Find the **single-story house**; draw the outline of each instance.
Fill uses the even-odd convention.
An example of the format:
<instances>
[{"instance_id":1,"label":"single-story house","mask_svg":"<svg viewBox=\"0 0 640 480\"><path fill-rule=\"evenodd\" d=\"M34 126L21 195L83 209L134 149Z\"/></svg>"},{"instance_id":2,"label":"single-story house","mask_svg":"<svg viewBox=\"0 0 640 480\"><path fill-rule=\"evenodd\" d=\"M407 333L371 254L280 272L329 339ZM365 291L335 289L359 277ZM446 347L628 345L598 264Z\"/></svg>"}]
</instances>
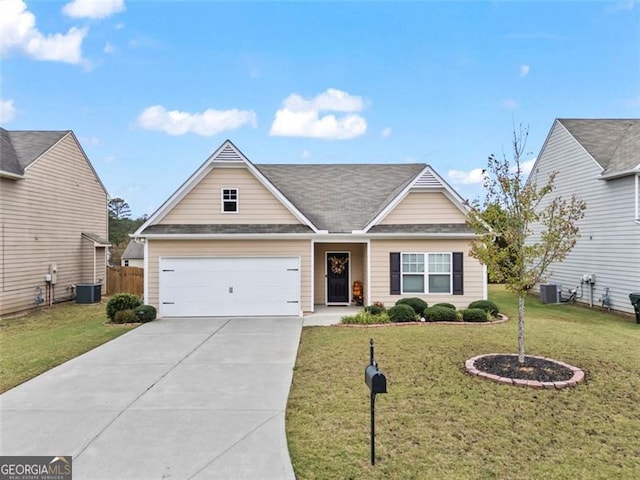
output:
<instances>
[{"instance_id":1,"label":"single-story house","mask_svg":"<svg viewBox=\"0 0 640 480\"><path fill-rule=\"evenodd\" d=\"M577 289L578 301L632 314L633 310L629 297L631 292L640 292L640 119L556 119L538 156L529 180L543 185L551 172L557 172L554 191L547 201L559 195L565 199L575 194L586 202L585 216L578 224L581 235L574 248L563 262L551 265L552 274L547 283L563 288L565 297L568 289Z\"/></svg>"},{"instance_id":2,"label":"single-story house","mask_svg":"<svg viewBox=\"0 0 640 480\"><path fill-rule=\"evenodd\" d=\"M127 266L143 268L144 266L144 247L143 243L134 240L130 240L126 248L121 257L121 266Z\"/></svg>"},{"instance_id":3,"label":"single-story house","mask_svg":"<svg viewBox=\"0 0 640 480\"><path fill-rule=\"evenodd\" d=\"M461 197L427 164L254 164L231 142L226 140L132 236L144 241L145 302L158 307L160 316L209 316L298 315L314 311L315 305L349 305L361 290L364 305L378 301L390 306L403 297L421 297L429 303L448 302L464 308L469 302L487 297L486 268L469 255L470 242L476 235L467 224L467 210Z\"/></svg>"},{"instance_id":4,"label":"single-story house","mask_svg":"<svg viewBox=\"0 0 640 480\"><path fill-rule=\"evenodd\" d=\"M108 240L108 193L72 131L10 131L0 128L0 279L0 317L51 303L74 298L75 285L83 283L99 284L106 280Z\"/></svg>"}]
</instances>

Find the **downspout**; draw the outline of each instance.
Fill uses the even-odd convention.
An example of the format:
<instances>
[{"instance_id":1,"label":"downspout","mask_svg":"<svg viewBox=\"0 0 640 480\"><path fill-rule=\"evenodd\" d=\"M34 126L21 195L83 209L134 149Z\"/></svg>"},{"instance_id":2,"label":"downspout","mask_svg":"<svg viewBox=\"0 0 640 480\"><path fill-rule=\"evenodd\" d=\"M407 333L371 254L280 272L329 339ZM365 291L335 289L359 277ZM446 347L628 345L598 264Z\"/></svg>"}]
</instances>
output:
<instances>
[{"instance_id":1,"label":"downspout","mask_svg":"<svg viewBox=\"0 0 640 480\"><path fill-rule=\"evenodd\" d=\"M640 221L640 174L636 174L636 221Z\"/></svg>"},{"instance_id":2,"label":"downspout","mask_svg":"<svg viewBox=\"0 0 640 480\"><path fill-rule=\"evenodd\" d=\"M149 272L149 256L148 245L148 241L145 237L144 242L144 257L143 261L144 273L143 272L144 303L148 305L149 303L149 284L148 280Z\"/></svg>"},{"instance_id":3,"label":"downspout","mask_svg":"<svg viewBox=\"0 0 640 480\"><path fill-rule=\"evenodd\" d=\"M367 244L367 265L366 288L366 302L363 302L365 306L373 303L371 299L371 239L367 239L366 246Z\"/></svg>"},{"instance_id":4,"label":"downspout","mask_svg":"<svg viewBox=\"0 0 640 480\"><path fill-rule=\"evenodd\" d=\"M312 314L315 310L315 300L314 296L315 282L315 240L311 238L310 245L310 290L310 310ZM303 309L302 304L301 306L301 312Z\"/></svg>"}]
</instances>

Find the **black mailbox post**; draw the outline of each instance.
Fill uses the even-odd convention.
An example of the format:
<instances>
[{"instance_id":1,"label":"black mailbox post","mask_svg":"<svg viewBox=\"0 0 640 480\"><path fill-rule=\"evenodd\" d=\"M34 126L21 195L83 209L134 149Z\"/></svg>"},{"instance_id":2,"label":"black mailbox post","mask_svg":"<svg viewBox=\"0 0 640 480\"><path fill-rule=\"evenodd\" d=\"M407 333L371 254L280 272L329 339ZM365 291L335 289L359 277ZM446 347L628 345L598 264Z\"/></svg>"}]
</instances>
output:
<instances>
[{"instance_id":1,"label":"black mailbox post","mask_svg":"<svg viewBox=\"0 0 640 480\"><path fill-rule=\"evenodd\" d=\"M374 342L372 338L370 340L370 364L365 369L365 382L370 391L371 409L371 465L375 465L375 402L376 394L387 393L386 377L378 368L377 363L374 358Z\"/></svg>"}]
</instances>

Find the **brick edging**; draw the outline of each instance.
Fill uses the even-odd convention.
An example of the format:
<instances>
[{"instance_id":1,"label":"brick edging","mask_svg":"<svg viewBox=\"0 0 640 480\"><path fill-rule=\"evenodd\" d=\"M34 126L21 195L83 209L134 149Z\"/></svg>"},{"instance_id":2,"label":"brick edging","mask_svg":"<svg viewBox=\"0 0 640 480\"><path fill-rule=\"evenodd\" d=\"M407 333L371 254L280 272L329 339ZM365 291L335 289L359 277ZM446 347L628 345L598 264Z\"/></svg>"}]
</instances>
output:
<instances>
[{"instance_id":1,"label":"brick edging","mask_svg":"<svg viewBox=\"0 0 640 480\"><path fill-rule=\"evenodd\" d=\"M386 323L365 325L361 324L344 324L340 323L332 325L332 327L363 328L395 327L423 325L449 325L482 326L486 326L502 324L508 321L510 319L502 314L498 314L501 318L497 320L489 322L470 322L458 321L454 322L448 321L421 322L423 321L405 322L392 322Z\"/></svg>"},{"instance_id":2,"label":"brick edging","mask_svg":"<svg viewBox=\"0 0 640 480\"><path fill-rule=\"evenodd\" d=\"M498 383L503 384L541 389L561 389L569 387L573 387L584 380L585 376L584 372L579 368L557 360L546 357L527 355L527 357L545 360L565 367L569 369L573 372L573 376L569 380L552 382L543 382L532 380L517 379L506 377L502 377L479 370L475 368L475 362L479 359L490 356L504 355L511 356L516 356L513 354L493 353L476 356L465 361L465 368L468 374Z\"/></svg>"}]
</instances>

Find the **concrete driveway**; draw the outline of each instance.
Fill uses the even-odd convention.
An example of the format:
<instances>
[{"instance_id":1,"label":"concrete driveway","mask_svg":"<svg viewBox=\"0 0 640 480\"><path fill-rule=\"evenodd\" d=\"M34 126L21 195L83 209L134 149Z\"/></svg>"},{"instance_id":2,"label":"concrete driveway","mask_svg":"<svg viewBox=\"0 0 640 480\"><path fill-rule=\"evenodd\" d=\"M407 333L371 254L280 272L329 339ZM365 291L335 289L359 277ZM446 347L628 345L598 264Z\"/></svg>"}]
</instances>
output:
<instances>
[{"instance_id":1,"label":"concrete driveway","mask_svg":"<svg viewBox=\"0 0 640 480\"><path fill-rule=\"evenodd\" d=\"M285 437L285 411L302 325L302 318L190 318L186 319L160 319L145 325L37 377L0 396L0 455L73 455L73 480L86 479L295 479Z\"/></svg>"}]
</instances>

